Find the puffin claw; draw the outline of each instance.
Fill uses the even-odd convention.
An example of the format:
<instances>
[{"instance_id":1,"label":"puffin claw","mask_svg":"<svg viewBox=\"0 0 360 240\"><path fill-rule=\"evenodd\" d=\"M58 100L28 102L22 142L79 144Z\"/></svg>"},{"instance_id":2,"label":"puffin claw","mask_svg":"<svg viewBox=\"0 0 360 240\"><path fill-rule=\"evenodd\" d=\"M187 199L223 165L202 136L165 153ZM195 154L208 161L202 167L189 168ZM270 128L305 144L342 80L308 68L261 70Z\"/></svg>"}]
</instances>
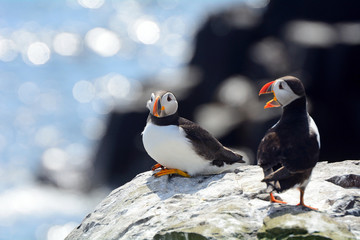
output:
<instances>
[{"instance_id":1,"label":"puffin claw","mask_svg":"<svg viewBox=\"0 0 360 240\"><path fill-rule=\"evenodd\" d=\"M300 203L296 205L298 206L302 206L310 209L318 211L317 210L319 209L303 204L305 203Z\"/></svg>"},{"instance_id":2,"label":"puffin claw","mask_svg":"<svg viewBox=\"0 0 360 240\"><path fill-rule=\"evenodd\" d=\"M159 168L165 169L164 168L161 164L158 163L154 165L151 169L153 171L154 171Z\"/></svg>"},{"instance_id":3,"label":"puffin claw","mask_svg":"<svg viewBox=\"0 0 360 240\"><path fill-rule=\"evenodd\" d=\"M164 175L168 175L175 174L185 177L191 177L190 175L183 171L178 169L163 169L153 175L156 177L159 177Z\"/></svg>"}]
</instances>

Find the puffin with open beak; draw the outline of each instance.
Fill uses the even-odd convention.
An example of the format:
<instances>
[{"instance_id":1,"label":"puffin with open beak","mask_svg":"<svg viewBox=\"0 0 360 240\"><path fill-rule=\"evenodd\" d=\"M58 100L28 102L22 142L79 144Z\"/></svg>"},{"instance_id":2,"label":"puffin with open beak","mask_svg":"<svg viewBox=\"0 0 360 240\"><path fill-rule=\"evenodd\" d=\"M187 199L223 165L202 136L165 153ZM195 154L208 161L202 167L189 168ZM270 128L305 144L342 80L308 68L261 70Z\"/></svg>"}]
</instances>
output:
<instances>
[{"instance_id":1,"label":"puffin with open beak","mask_svg":"<svg viewBox=\"0 0 360 240\"><path fill-rule=\"evenodd\" d=\"M316 209L305 205L304 200L304 192L306 187L309 182L312 171L316 164L319 158L320 142L320 137L318 129L314 121L307 112L307 106L305 90L302 83L299 79L292 76L286 76L265 84L260 90L259 95L271 93L275 96L273 99L267 102L264 108L283 107L283 112L281 118L275 125L268 130L259 145L257 153L258 164L263 168L264 178L262 181L266 183L270 192L270 201L278 203L286 203L275 199L272 192L275 191L279 193L294 187L298 188L300 192L300 205L310 208Z\"/></svg>"},{"instance_id":2,"label":"puffin with open beak","mask_svg":"<svg viewBox=\"0 0 360 240\"><path fill-rule=\"evenodd\" d=\"M154 174L157 177L172 174L176 174L187 177L198 175L216 174L235 169L240 166L240 163L244 163L241 155L225 147L215 138L208 132L195 123L184 118L178 116L178 103L173 93L166 91L158 91L151 94L151 98L147 103L147 107L150 111L144 131L142 133L143 144L146 151L157 163L151 170L162 169Z\"/></svg>"}]
</instances>

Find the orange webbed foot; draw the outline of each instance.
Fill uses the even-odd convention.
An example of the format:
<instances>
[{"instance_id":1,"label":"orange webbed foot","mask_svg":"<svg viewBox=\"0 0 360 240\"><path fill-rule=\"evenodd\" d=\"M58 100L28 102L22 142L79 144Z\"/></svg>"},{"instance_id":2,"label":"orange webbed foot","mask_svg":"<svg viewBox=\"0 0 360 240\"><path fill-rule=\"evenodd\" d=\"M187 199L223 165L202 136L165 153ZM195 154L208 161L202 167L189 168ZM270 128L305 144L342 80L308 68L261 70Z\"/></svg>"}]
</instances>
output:
<instances>
[{"instance_id":1,"label":"orange webbed foot","mask_svg":"<svg viewBox=\"0 0 360 240\"><path fill-rule=\"evenodd\" d=\"M275 198L271 192L270 194L270 202L275 203L286 204L288 203L280 200L275 199Z\"/></svg>"},{"instance_id":2,"label":"orange webbed foot","mask_svg":"<svg viewBox=\"0 0 360 240\"><path fill-rule=\"evenodd\" d=\"M310 209L318 211L317 210L319 209L303 204L305 203L300 203L296 205L298 206L302 206Z\"/></svg>"},{"instance_id":3,"label":"orange webbed foot","mask_svg":"<svg viewBox=\"0 0 360 240\"><path fill-rule=\"evenodd\" d=\"M156 177L159 177L164 175L168 175L175 174L185 177L191 177L190 175L185 172L178 169L163 169L153 175Z\"/></svg>"}]
</instances>

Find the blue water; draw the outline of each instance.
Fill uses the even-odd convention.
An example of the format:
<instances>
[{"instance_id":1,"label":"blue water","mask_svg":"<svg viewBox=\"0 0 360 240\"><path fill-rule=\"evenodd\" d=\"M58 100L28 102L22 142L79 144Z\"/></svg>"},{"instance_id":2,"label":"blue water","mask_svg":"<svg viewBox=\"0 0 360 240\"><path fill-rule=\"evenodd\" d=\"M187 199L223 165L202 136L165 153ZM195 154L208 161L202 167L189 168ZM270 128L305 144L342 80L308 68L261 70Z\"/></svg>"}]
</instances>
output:
<instances>
[{"instance_id":1,"label":"blue water","mask_svg":"<svg viewBox=\"0 0 360 240\"><path fill-rule=\"evenodd\" d=\"M107 115L114 107L122 111L122 102L140 94L145 80L165 69L182 69L191 57L191 46L194 34L209 14L240 1L232 0L183 1L177 0L135 1L97 1L102 7L89 9L86 1L67 0L62 1L30 0L0 1L0 239L59 239L82 219L108 193L107 189L88 195L77 193L74 189L60 190L38 184L34 179L41 166L47 166L56 170L69 169L81 170L90 164L91 154L104 129ZM63 54L56 49L54 40L60 33L69 33L77 39L76 48L73 53ZM149 20L159 28L151 32L156 40L152 44L141 39L142 32L136 33L135 22L140 19ZM100 28L111 35L96 44L96 40L86 40L87 33L94 28ZM102 41L113 41L115 35L122 46L117 50L102 49ZM33 53L29 50L34 43L39 43ZM114 90L109 88L111 80L118 88ZM100 54L92 48L91 43L100 48ZM61 50L65 52L75 44L70 44ZM110 55L106 57L102 56L101 50ZM58 201L58 204L46 204ZM76 85L83 80L83 85ZM79 2L85 2L82 7Z\"/></svg>"}]
</instances>

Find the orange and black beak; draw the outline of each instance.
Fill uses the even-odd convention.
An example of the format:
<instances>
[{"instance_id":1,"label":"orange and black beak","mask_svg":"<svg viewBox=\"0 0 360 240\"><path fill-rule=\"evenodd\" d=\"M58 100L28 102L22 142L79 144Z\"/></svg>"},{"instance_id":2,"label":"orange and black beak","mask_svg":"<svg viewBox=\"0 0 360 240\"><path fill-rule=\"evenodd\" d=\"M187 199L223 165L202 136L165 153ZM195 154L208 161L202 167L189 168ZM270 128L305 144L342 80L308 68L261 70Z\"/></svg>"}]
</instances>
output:
<instances>
[{"instance_id":1,"label":"orange and black beak","mask_svg":"<svg viewBox=\"0 0 360 240\"><path fill-rule=\"evenodd\" d=\"M259 95L265 94L272 93L274 94L274 98L272 100L268 101L264 107L265 108L280 107L281 105L277 100L275 94L273 90L273 85L275 82L276 81L272 81L264 85L261 89L259 93Z\"/></svg>"},{"instance_id":2,"label":"orange and black beak","mask_svg":"<svg viewBox=\"0 0 360 240\"><path fill-rule=\"evenodd\" d=\"M156 97L153 108L153 110L152 114L156 117L160 117L161 112L165 110L165 107L161 105L160 98L160 96L159 96L157 97Z\"/></svg>"},{"instance_id":3,"label":"orange and black beak","mask_svg":"<svg viewBox=\"0 0 360 240\"><path fill-rule=\"evenodd\" d=\"M153 108L153 113L152 111L153 116L158 117L159 117L161 112L161 108L160 97L158 97L160 96L156 97Z\"/></svg>"}]
</instances>

